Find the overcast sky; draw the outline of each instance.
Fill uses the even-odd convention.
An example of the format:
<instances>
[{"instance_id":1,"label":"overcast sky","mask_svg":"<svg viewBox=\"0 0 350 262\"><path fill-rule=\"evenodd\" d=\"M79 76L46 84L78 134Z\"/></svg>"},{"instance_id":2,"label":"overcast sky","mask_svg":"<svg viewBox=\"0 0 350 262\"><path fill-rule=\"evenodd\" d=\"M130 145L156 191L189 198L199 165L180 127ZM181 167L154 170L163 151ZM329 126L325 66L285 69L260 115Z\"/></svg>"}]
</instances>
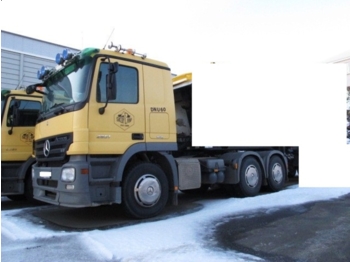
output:
<instances>
[{"instance_id":1,"label":"overcast sky","mask_svg":"<svg viewBox=\"0 0 350 262\"><path fill-rule=\"evenodd\" d=\"M173 72L180 73L191 71L194 63L216 61L249 60L259 65L262 59L270 59L321 61L350 49L350 2L346 0L290 0L217 0L213 1L195 0L162 1L158 0L131 0L127 1L109 0L89 1L85 2L64 0L53 2L38 0L1 0L1 29L39 39L81 49L85 47L103 47L111 35L110 40L117 44L133 48L142 53L147 53L149 57L164 61L171 67Z\"/></svg>"}]
</instances>

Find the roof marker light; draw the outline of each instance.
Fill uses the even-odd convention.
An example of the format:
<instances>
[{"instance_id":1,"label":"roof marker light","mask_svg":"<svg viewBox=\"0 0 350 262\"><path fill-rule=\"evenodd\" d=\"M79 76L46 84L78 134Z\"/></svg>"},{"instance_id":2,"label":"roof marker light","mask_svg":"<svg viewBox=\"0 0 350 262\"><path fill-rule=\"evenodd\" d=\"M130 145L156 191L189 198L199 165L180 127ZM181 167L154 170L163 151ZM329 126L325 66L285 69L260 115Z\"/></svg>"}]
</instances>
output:
<instances>
[{"instance_id":1,"label":"roof marker light","mask_svg":"<svg viewBox=\"0 0 350 262\"><path fill-rule=\"evenodd\" d=\"M50 70L50 68L43 66L42 66L40 70L39 69L37 73L37 77L40 81L41 80L48 74L49 74Z\"/></svg>"},{"instance_id":2,"label":"roof marker light","mask_svg":"<svg viewBox=\"0 0 350 262\"><path fill-rule=\"evenodd\" d=\"M58 53L56 56L56 59L55 60L58 65L62 65L64 62L64 58L63 60L62 54Z\"/></svg>"},{"instance_id":3,"label":"roof marker light","mask_svg":"<svg viewBox=\"0 0 350 262\"><path fill-rule=\"evenodd\" d=\"M62 55L64 60L68 60L72 58L73 57L73 53L68 50L69 49L64 49Z\"/></svg>"},{"instance_id":4,"label":"roof marker light","mask_svg":"<svg viewBox=\"0 0 350 262\"><path fill-rule=\"evenodd\" d=\"M37 73L37 77L40 81L42 79L41 72L41 70L38 70Z\"/></svg>"}]
</instances>

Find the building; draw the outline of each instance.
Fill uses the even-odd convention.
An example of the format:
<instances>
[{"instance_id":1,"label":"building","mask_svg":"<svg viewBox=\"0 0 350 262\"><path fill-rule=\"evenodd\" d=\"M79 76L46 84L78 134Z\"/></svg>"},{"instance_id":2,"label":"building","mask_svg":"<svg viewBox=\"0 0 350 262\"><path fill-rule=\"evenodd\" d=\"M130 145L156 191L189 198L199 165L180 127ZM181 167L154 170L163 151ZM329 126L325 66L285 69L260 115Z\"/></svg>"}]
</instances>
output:
<instances>
[{"instance_id":1,"label":"building","mask_svg":"<svg viewBox=\"0 0 350 262\"><path fill-rule=\"evenodd\" d=\"M63 49L67 48L75 52L79 51L79 50L72 48L44 41L21 35L1 30L1 89L14 89L36 83L41 82L37 78L37 71L43 66L54 67L56 66L55 57L57 53L62 53Z\"/></svg>"}]
</instances>

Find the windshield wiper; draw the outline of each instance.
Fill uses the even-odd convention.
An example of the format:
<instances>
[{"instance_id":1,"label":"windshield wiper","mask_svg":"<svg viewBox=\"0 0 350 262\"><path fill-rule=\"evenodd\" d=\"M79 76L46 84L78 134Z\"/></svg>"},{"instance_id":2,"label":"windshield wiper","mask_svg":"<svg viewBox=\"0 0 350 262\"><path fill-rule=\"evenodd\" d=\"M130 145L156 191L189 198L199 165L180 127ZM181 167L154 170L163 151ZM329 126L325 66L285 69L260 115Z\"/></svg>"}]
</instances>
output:
<instances>
[{"instance_id":1,"label":"windshield wiper","mask_svg":"<svg viewBox=\"0 0 350 262\"><path fill-rule=\"evenodd\" d=\"M59 103L57 104L57 103L50 107L50 109L51 109L55 108L64 104L66 103Z\"/></svg>"}]
</instances>

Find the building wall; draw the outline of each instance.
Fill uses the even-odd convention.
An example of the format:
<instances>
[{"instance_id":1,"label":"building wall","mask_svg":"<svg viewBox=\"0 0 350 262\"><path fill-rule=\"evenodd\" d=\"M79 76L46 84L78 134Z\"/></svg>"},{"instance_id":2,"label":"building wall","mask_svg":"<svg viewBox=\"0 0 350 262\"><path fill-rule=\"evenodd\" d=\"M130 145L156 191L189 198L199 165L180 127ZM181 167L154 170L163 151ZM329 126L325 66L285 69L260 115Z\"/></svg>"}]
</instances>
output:
<instances>
[{"instance_id":1,"label":"building wall","mask_svg":"<svg viewBox=\"0 0 350 262\"><path fill-rule=\"evenodd\" d=\"M26 86L31 84L41 82L37 78L37 71L43 66L54 67L56 66L55 57L57 53L61 53L64 48L68 48L74 52L78 52L80 50L52 43L5 31L1 31L1 89L13 89Z\"/></svg>"}]
</instances>

